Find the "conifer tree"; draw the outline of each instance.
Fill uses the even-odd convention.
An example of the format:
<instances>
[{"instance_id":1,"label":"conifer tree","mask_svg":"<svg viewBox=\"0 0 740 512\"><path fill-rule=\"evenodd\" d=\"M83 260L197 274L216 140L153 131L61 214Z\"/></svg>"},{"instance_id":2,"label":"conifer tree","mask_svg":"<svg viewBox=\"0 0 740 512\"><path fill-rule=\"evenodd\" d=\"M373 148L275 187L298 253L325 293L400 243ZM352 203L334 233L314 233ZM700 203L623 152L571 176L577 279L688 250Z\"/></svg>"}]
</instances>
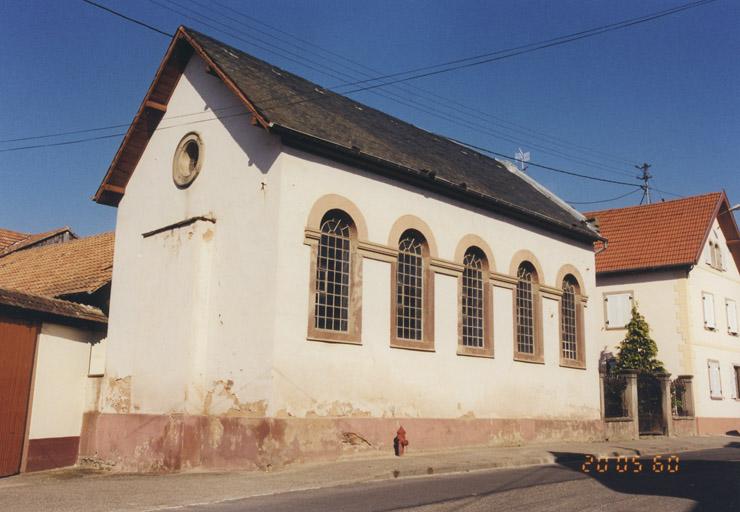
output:
<instances>
[{"instance_id":1,"label":"conifer tree","mask_svg":"<svg viewBox=\"0 0 740 512\"><path fill-rule=\"evenodd\" d=\"M627 326L627 333L625 338L620 344L617 359L617 367L620 369L632 369L653 374L666 372L662 362L656 358L658 350L657 345L654 340L650 337L650 329L648 324L643 316L639 312L636 305L633 305L631 319Z\"/></svg>"}]
</instances>

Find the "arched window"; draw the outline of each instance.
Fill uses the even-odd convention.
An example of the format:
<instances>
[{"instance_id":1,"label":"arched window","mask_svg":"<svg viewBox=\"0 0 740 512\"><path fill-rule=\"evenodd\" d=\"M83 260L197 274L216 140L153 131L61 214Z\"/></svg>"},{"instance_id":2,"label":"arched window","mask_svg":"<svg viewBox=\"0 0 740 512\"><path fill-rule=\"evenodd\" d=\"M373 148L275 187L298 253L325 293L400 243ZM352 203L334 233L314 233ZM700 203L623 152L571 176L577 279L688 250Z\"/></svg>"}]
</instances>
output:
<instances>
[{"instance_id":1,"label":"arched window","mask_svg":"<svg viewBox=\"0 0 740 512\"><path fill-rule=\"evenodd\" d=\"M560 337L561 341L560 354L561 365L580 368L585 368L585 353L583 299L581 293L581 288L577 278L571 274L566 274L562 281L562 296L560 302Z\"/></svg>"},{"instance_id":2,"label":"arched window","mask_svg":"<svg viewBox=\"0 0 740 512\"><path fill-rule=\"evenodd\" d=\"M433 350L433 276L429 262L429 247L426 237L416 229L407 229L398 238L398 255L393 266L392 305L392 315L393 321L391 337L391 345L397 347Z\"/></svg>"},{"instance_id":3,"label":"arched window","mask_svg":"<svg viewBox=\"0 0 740 512\"><path fill-rule=\"evenodd\" d=\"M462 345L472 347L484 347L484 291L483 258L479 252L471 248L465 254L463 263L462 288Z\"/></svg>"},{"instance_id":4,"label":"arched window","mask_svg":"<svg viewBox=\"0 0 740 512\"><path fill-rule=\"evenodd\" d=\"M308 338L323 341L337 341L359 343L361 314L360 299L361 283L360 270L355 252L357 244L357 230L351 217L341 210L329 210L321 219L319 229L314 236L312 246L311 307L308 328Z\"/></svg>"},{"instance_id":5,"label":"arched window","mask_svg":"<svg viewBox=\"0 0 740 512\"><path fill-rule=\"evenodd\" d=\"M317 250L315 276L314 327L321 330L345 333L350 331L351 316L352 276L353 271L352 248L354 233L354 226L351 219L343 212L339 210L331 210L322 218L320 229L320 237Z\"/></svg>"},{"instance_id":6,"label":"arched window","mask_svg":"<svg viewBox=\"0 0 740 512\"><path fill-rule=\"evenodd\" d=\"M463 270L459 287L459 308L460 320L458 353L468 355L493 356L491 320L492 311L488 261L483 251L479 247L471 246L465 252L463 258Z\"/></svg>"},{"instance_id":7,"label":"arched window","mask_svg":"<svg viewBox=\"0 0 740 512\"><path fill-rule=\"evenodd\" d=\"M535 268L531 263L525 261L520 264L517 271L517 280L515 304L516 320L516 349L517 355L525 359L541 359L541 353L538 312L539 313L538 278Z\"/></svg>"},{"instance_id":8,"label":"arched window","mask_svg":"<svg viewBox=\"0 0 740 512\"><path fill-rule=\"evenodd\" d=\"M396 335L398 339L413 340L419 341L423 339L424 293L424 261L423 254L426 242L423 236L416 230L406 230L399 241L396 271Z\"/></svg>"},{"instance_id":9,"label":"arched window","mask_svg":"<svg viewBox=\"0 0 740 512\"><path fill-rule=\"evenodd\" d=\"M574 277L569 275L564 278L562 285L561 314L561 343L562 357L565 359L574 360L578 360L578 330L577 307L576 300L578 285Z\"/></svg>"}]
</instances>

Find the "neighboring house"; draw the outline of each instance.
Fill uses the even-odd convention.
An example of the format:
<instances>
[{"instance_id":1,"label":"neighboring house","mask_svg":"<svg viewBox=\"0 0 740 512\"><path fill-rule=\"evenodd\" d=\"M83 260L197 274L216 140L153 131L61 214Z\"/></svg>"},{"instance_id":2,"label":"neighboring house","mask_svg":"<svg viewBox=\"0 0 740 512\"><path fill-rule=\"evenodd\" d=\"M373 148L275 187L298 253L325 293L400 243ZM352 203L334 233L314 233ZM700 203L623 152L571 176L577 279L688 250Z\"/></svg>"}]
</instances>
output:
<instances>
[{"instance_id":1,"label":"neighboring house","mask_svg":"<svg viewBox=\"0 0 740 512\"><path fill-rule=\"evenodd\" d=\"M70 465L76 463L84 412L96 409L101 377L104 370L104 347L100 342L106 335L106 315L112 268L113 248L113 233L106 233L96 236L45 245L41 244L7 254L0 259L0 411L0 476Z\"/></svg>"},{"instance_id":2,"label":"neighboring house","mask_svg":"<svg viewBox=\"0 0 740 512\"><path fill-rule=\"evenodd\" d=\"M50 244L66 242L78 238L69 227L63 227L47 232L35 234L31 234L18 232L0 228L0 258L13 252L20 251L32 247Z\"/></svg>"},{"instance_id":3,"label":"neighboring house","mask_svg":"<svg viewBox=\"0 0 740 512\"><path fill-rule=\"evenodd\" d=\"M596 261L598 297L604 306L596 308L602 316L600 338L603 350L613 350L624 337L632 303L636 303L650 325L652 336L658 344L660 358L673 376L692 375L697 433L721 433L740 430L740 338L738 334L738 306L740 299L740 235L725 193L713 193L654 204L593 212L585 215L595 220L608 243L607 247L597 247Z\"/></svg>"},{"instance_id":4,"label":"neighboring house","mask_svg":"<svg viewBox=\"0 0 740 512\"><path fill-rule=\"evenodd\" d=\"M587 298L595 292L593 243L601 238L582 216L515 168L334 93L194 31L180 27L96 195L97 202L118 207L106 374L98 414L88 415L80 454L126 469L169 470L193 467L268 467L299 460L334 457L361 448L391 450L396 429L403 425L414 449L559 438L596 439L603 437L598 380L599 347Z\"/></svg>"}]
</instances>

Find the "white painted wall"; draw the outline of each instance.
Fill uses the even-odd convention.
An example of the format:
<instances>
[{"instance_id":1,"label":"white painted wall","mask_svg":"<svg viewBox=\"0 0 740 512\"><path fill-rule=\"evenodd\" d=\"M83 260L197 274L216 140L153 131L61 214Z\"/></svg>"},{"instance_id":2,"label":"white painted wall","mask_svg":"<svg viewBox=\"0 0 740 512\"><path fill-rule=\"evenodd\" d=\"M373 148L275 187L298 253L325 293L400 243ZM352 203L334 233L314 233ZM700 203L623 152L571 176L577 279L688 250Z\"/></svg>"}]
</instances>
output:
<instances>
[{"instance_id":1,"label":"white painted wall","mask_svg":"<svg viewBox=\"0 0 740 512\"><path fill-rule=\"evenodd\" d=\"M682 309L685 309L685 299L687 280L686 271L667 271L604 277L597 278L598 291L592 303L598 314L598 321L597 325L600 350L610 351L617 356L619 343L623 340L627 332L626 328L607 328L604 301L606 295L612 293L631 292L640 312L644 316L650 327L650 333L658 347L658 358L664 363L666 370L674 376L691 373L690 352L688 344L688 324L683 320Z\"/></svg>"},{"instance_id":2,"label":"white painted wall","mask_svg":"<svg viewBox=\"0 0 740 512\"><path fill-rule=\"evenodd\" d=\"M558 352L558 313L556 301L544 300L545 365L513 361L512 291L495 287L494 302L494 359L457 356L457 284L454 277L435 275L435 353L390 348L390 264L363 258L363 329L361 346L317 342L306 340L309 280L310 248L302 243L308 215L317 198L332 192L351 200L361 211L367 223L369 241L387 245L392 225L400 216L412 214L427 222L437 243L440 258L452 260L459 241L467 234L478 234L492 247L495 270L508 273L512 257L519 249L528 249L538 257L543 269L542 283L554 287L558 270L567 263L577 267L585 280L585 294L594 295L594 255L590 247L578 245L500 217L478 212L429 193L423 193L364 172L288 149L279 158L282 174L277 289L282 304L275 320L275 391L269 412L294 415L369 414L373 416L454 417L470 414L480 417L525 417L593 419L599 417L597 340L592 331L592 308L587 309L587 371L560 367Z\"/></svg>"},{"instance_id":3,"label":"white painted wall","mask_svg":"<svg viewBox=\"0 0 740 512\"><path fill-rule=\"evenodd\" d=\"M177 85L168 106L168 111L141 158L118 209L106 379L101 409L106 412L166 413L171 412L220 413L234 406L233 400L218 398L225 384L247 403L267 399L269 392L272 316L275 309L274 287L270 285L276 262L277 187L270 169L279 150L279 141L251 125L243 107L218 79L205 73L205 64L194 56ZM176 146L184 135L195 129L205 143L204 163L198 178L186 190L177 189L172 180L172 160ZM196 216L211 215L217 223L201 222L143 239L143 233Z\"/></svg>"},{"instance_id":4,"label":"white painted wall","mask_svg":"<svg viewBox=\"0 0 740 512\"><path fill-rule=\"evenodd\" d=\"M39 334L29 434L29 439L37 439L80 436L83 414L87 408L87 396L89 389L88 369L91 343L99 341L103 334L80 329L48 323L44 323Z\"/></svg>"},{"instance_id":5,"label":"white painted wall","mask_svg":"<svg viewBox=\"0 0 740 512\"><path fill-rule=\"evenodd\" d=\"M740 401L736 397L736 383L732 366L740 366L740 336L728 334L726 313L724 307L725 299L733 299L740 309L740 273L728 249L724 235L715 219L710 237L710 241L718 242L723 252L724 271L717 270L708 265L704 256L690 274L688 293L688 305L692 321L691 328L694 372L696 376L694 385L697 416L726 418L731 417L740 418ZM709 381L707 365L710 358L719 361L720 365L723 398L719 400L710 398ZM714 297L716 330L705 329L702 302L702 292L711 293ZM705 247L705 254L709 249L709 240Z\"/></svg>"},{"instance_id":6,"label":"white painted wall","mask_svg":"<svg viewBox=\"0 0 740 512\"><path fill-rule=\"evenodd\" d=\"M100 410L107 412L238 414L346 415L454 417L470 414L481 417L599 418L598 345L593 329L594 307L587 308L587 371L560 367L558 363L558 312L554 301L544 300L545 365L513 362L512 291L496 287L494 295L495 359L457 356L457 285L453 277L436 275L436 353L426 353L389 348L390 264L366 259L363 263L363 344L359 346L313 342L306 339L310 250L303 242L308 214L316 200L327 193L337 193L356 203L368 221L369 241L386 244L393 223L404 214L415 214L430 225L442 258L452 260L459 240L466 234L478 234L492 246L495 270L507 273L514 252L527 248L540 258L544 283L553 287L559 268L566 263L576 266L585 280L585 294L595 295L593 250L503 218L471 210L443 198L420 192L323 159L280 147L278 139L251 125L240 106L228 112L229 118L187 125L182 123L213 117L213 110L238 104L218 79L205 73L203 63L194 56L177 85L159 130L152 137L119 205L107 356L107 373ZM171 178L172 155L181 137L195 128L205 143L205 161L199 176L187 190L176 189ZM216 224L200 223L145 238L142 233L194 216L207 214L216 218Z\"/></svg>"},{"instance_id":7,"label":"white painted wall","mask_svg":"<svg viewBox=\"0 0 740 512\"><path fill-rule=\"evenodd\" d=\"M716 270L706 263L709 241L698 264L689 271L673 271L655 272L598 278L598 299L602 301L605 293L625 291L633 291L641 312L650 325L652 336L658 345L660 358L673 376L688 374L694 376L695 412L697 416L715 418L740 417L740 400L735 398L736 383L733 368L740 365L740 337L728 333L724 302L728 298L740 303L740 274L727 246L724 235L715 219L710 240L719 243L723 251L724 271ZM606 329L603 307L598 307L600 336L604 347L616 348L626 333L625 329ZM708 370L707 366L710 359L720 361L723 396L721 400L712 399L710 395ZM702 298L704 291L714 295L716 330L705 329Z\"/></svg>"}]
</instances>

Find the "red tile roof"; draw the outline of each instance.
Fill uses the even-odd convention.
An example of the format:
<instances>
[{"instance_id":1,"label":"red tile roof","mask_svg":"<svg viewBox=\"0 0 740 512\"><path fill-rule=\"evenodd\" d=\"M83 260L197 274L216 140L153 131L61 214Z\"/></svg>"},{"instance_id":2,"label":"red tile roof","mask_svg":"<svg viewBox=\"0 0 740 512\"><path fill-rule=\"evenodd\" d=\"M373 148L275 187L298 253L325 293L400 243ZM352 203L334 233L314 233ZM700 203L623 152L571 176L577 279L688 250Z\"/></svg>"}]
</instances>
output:
<instances>
[{"instance_id":1,"label":"red tile roof","mask_svg":"<svg viewBox=\"0 0 740 512\"><path fill-rule=\"evenodd\" d=\"M4 246L0 243L0 257L4 256L11 253L37 245L45 243L61 242L77 238L70 228L66 227L59 228L46 232L35 234L25 234L9 231L5 232L23 236L19 239L14 242Z\"/></svg>"},{"instance_id":2,"label":"red tile roof","mask_svg":"<svg viewBox=\"0 0 740 512\"><path fill-rule=\"evenodd\" d=\"M29 237L31 234L18 232L1 228L0 229L0 252L12 245L16 243Z\"/></svg>"},{"instance_id":3,"label":"red tile roof","mask_svg":"<svg viewBox=\"0 0 740 512\"><path fill-rule=\"evenodd\" d=\"M54 317L62 317L91 322L98 324L107 324L107 317L99 308L62 300L37 296L17 291L0 288L0 308L5 307L37 312Z\"/></svg>"},{"instance_id":4,"label":"red tile roof","mask_svg":"<svg viewBox=\"0 0 740 512\"><path fill-rule=\"evenodd\" d=\"M80 293L92 293L111 281L113 258L114 235L111 231L97 235L55 244L43 245L12 253L0 258L0 287L45 297L62 297L66 295Z\"/></svg>"},{"instance_id":5,"label":"red tile roof","mask_svg":"<svg viewBox=\"0 0 740 512\"><path fill-rule=\"evenodd\" d=\"M723 192L708 194L646 205L585 213L586 218L595 218L602 235L608 240L607 249L596 255L596 273L604 273L646 270L669 267L694 265L698 261L712 223L722 204L727 200ZM598 250L603 245L598 242L594 245Z\"/></svg>"}]
</instances>

